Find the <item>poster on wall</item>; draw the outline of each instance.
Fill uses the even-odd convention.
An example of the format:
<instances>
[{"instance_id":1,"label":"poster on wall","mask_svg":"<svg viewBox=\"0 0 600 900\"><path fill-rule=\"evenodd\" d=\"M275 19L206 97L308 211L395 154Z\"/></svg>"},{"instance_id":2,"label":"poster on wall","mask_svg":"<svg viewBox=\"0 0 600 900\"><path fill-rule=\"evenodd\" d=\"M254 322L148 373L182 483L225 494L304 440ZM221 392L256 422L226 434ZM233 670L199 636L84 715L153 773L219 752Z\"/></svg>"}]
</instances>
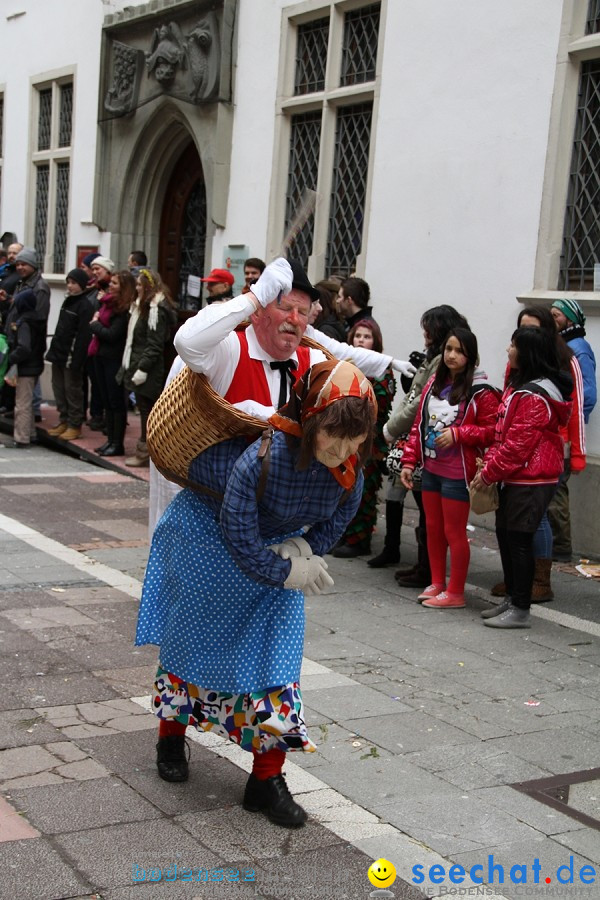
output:
<instances>
[{"instance_id":1,"label":"poster on wall","mask_svg":"<svg viewBox=\"0 0 600 900\"><path fill-rule=\"evenodd\" d=\"M81 268L83 260L88 254L92 253L99 254L99 245L77 245L76 260L76 267Z\"/></svg>"}]
</instances>

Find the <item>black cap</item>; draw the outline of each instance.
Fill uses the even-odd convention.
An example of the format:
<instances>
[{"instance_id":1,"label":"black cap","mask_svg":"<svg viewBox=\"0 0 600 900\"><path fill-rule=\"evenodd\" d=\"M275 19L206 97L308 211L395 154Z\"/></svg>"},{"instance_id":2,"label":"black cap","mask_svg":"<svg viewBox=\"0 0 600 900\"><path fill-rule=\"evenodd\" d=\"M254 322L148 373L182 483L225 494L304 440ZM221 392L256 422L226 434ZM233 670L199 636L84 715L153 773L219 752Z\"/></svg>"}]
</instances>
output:
<instances>
[{"instance_id":1,"label":"black cap","mask_svg":"<svg viewBox=\"0 0 600 900\"><path fill-rule=\"evenodd\" d=\"M300 262L296 260L289 260L289 262L293 275L292 289L304 292L308 295L313 302L320 299L320 294L311 284Z\"/></svg>"}]
</instances>

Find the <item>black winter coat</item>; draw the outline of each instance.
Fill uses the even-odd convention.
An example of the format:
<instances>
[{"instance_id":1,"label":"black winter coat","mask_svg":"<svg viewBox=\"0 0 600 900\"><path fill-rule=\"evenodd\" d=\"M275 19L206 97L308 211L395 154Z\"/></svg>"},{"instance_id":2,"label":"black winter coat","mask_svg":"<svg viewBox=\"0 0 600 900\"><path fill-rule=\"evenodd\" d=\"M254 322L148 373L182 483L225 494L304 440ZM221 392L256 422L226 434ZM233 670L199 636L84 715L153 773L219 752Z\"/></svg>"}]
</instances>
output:
<instances>
[{"instance_id":1,"label":"black winter coat","mask_svg":"<svg viewBox=\"0 0 600 900\"><path fill-rule=\"evenodd\" d=\"M129 366L124 372L124 384L127 389L151 400L157 399L163 389L166 375L164 353L166 343L170 340L172 327L175 322L175 312L165 302L159 302L157 309L158 315L156 329L149 328L148 318L138 318L134 328ZM148 376L144 383L136 386L130 379L137 370L145 371Z\"/></svg>"},{"instance_id":2,"label":"black winter coat","mask_svg":"<svg viewBox=\"0 0 600 900\"><path fill-rule=\"evenodd\" d=\"M7 330L7 340L9 348L9 357L8 362L9 368L16 364L18 377L30 377L39 376L44 370L44 354L46 349L45 322L40 320L35 309L24 314L19 318L13 315L10 319Z\"/></svg>"},{"instance_id":3,"label":"black winter coat","mask_svg":"<svg viewBox=\"0 0 600 900\"><path fill-rule=\"evenodd\" d=\"M102 360L121 360L125 347L129 314L128 312L112 314L109 325L105 326L98 320L91 322L89 327L92 334L97 335L99 342L99 348L95 358Z\"/></svg>"},{"instance_id":4,"label":"black winter coat","mask_svg":"<svg viewBox=\"0 0 600 900\"><path fill-rule=\"evenodd\" d=\"M87 352L91 336L89 324L93 313L93 309L86 291L76 295L67 295L62 305L54 335L45 358L51 362L75 370L82 370L87 360Z\"/></svg>"}]
</instances>

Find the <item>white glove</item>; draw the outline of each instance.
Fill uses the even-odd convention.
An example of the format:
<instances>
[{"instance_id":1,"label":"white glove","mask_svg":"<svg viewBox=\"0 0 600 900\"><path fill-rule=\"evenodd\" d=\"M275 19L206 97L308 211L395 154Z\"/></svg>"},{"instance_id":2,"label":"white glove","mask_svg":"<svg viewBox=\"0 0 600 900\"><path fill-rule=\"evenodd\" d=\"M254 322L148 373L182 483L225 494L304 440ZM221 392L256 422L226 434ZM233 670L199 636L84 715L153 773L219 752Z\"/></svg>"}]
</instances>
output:
<instances>
[{"instance_id":1,"label":"white glove","mask_svg":"<svg viewBox=\"0 0 600 900\"><path fill-rule=\"evenodd\" d=\"M303 537L292 537L279 544L270 545L268 548L284 559L290 559L296 557L301 557L308 558L312 556L312 550L309 543Z\"/></svg>"},{"instance_id":2,"label":"white glove","mask_svg":"<svg viewBox=\"0 0 600 900\"><path fill-rule=\"evenodd\" d=\"M290 560L291 564L290 572L283 586L289 589L302 589L306 595L319 594L326 588L334 584L333 580L326 571L328 566L321 556L313 556L307 559L303 557L295 557Z\"/></svg>"},{"instance_id":3,"label":"white glove","mask_svg":"<svg viewBox=\"0 0 600 900\"><path fill-rule=\"evenodd\" d=\"M390 446L395 442L395 438L391 435L389 431L386 423L383 427L382 432L385 441L388 446Z\"/></svg>"},{"instance_id":4,"label":"white glove","mask_svg":"<svg viewBox=\"0 0 600 900\"><path fill-rule=\"evenodd\" d=\"M258 280L251 288L251 293L255 296L262 307L266 307L270 303L278 298L280 294L286 295L292 290L293 274L289 263L285 258L281 257L266 266Z\"/></svg>"},{"instance_id":5,"label":"white glove","mask_svg":"<svg viewBox=\"0 0 600 900\"><path fill-rule=\"evenodd\" d=\"M142 385L147 379L148 373L138 369L135 372L131 378L132 383L136 386Z\"/></svg>"},{"instance_id":6,"label":"white glove","mask_svg":"<svg viewBox=\"0 0 600 900\"><path fill-rule=\"evenodd\" d=\"M416 373L417 369L410 362L397 359L392 359L391 365L393 369L399 372L403 375L407 377L411 377Z\"/></svg>"}]
</instances>

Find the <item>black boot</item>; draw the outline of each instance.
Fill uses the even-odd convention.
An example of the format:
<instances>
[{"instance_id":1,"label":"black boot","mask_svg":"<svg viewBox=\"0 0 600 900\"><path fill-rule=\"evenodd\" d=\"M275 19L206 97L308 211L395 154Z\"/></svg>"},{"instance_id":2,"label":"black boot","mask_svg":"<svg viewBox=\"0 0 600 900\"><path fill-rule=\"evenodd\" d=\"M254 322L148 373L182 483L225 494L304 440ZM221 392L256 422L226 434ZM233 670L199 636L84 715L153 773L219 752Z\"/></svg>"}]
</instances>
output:
<instances>
[{"instance_id":1,"label":"black boot","mask_svg":"<svg viewBox=\"0 0 600 900\"><path fill-rule=\"evenodd\" d=\"M336 558L347 559L365 555L371 552L370 541L360 541L356 543L345 543L340 546L335 548L330 554Z\"/></svg>"},{"instance_id":2,"label":"black boot","mask_svg":"<svg viewBox=\"0 0 600 900\"><path fill-rule=\"evenodd\" d=\"M400 560L400 551L401 529L403 517L403 503L398 502L386 501L386 531L383 550L379 555L372 558L367 564L373 568L378 568L393 564L397 564Z\"/></svg>"},{"instance_id":3,"label":"black boot","mask_svg":"<svg viewBox=\"0 0 600 900\"><path fill-rule=\"evenodd\" d=\"M426 528L416 527L415 532L417 542L418 558L416 566L409 570L400 569L395 574L395 579L401 586L408 587L427 587L431 582L431 574L427 549Z\"/></svg>"},{"instance_id":4,"label":"black boot","mask_svg":"<svg viewBox=\"0 0 600 900\"><path fill-rule=\"evenodd\" d=\"M107 439L104 443L95 449L95 452L101 455L109 448L113 441L114 429L114 414L112 410L107 409L105 412L105 424Z\"/></svg>"},{"instance_id":5,"label":"black boot","mask_svg":"<svg viewBox=\"0 0 600 900\"><path fill-rule=\"evenodd\" d=\"M156 746L157 752L157 767L159 776L165 781L174 782L182 782L187 781L189 774L188 756L186 752L187 748L184 735L173 735L159 738Z\"/></svg>"},{"instance_id":6,"label":"black boot","mask_svg":"<svg viewBox=\"0 0 600 900\"><path fill-rule=\"evenodd\" d=\"M119 411L113 411L112 416L112 421L113 425L112 432L112 441L109 433L109 446L98 454L104 457L123 456L125 452L124 445L124 437L126 425L126 413Z\"/></svg>"},{"instance_id":7,"label":"black boot","mask_svg":"<svg viewBox=\"0 0 600 900\"><path fill-rule=\"evenodd\" d=\"M283 775L279 774L264 780L259 780L252 773L247 781L243 802L244 809L253 812L264 811L272 823L286 827L299 827L304 825L308 815L301 806L296 803L288 788Z\"/></svg>"}]
</instances>

